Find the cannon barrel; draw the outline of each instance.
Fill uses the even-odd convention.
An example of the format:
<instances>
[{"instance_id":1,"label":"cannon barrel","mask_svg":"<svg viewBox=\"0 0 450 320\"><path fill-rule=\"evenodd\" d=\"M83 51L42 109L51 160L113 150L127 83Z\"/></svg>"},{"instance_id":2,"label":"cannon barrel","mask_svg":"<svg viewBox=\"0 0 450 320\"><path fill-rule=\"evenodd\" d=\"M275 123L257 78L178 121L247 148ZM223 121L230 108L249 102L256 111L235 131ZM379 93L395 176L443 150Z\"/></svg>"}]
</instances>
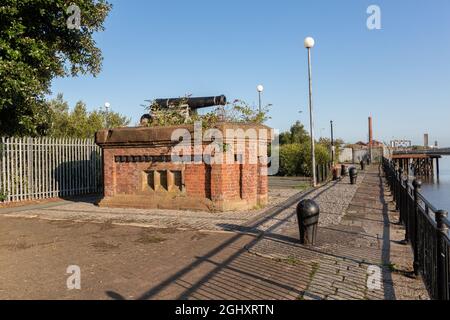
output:
<instances>
[{"instance_id":1,"label":"cannon barrel","mask_svg":"<svg viewBox=\"0 0 450 320\"><path fill-rule=\"evenodd\" d=\"M154 100L154 103L158 105L164 109L168 108L182 104L188 105L191 110L194 110L213 106L226 105L227 101L226 97L223 95L219 96L206 97L186 98L180 98L158 99Z\"/></svg>"}]
</instances>

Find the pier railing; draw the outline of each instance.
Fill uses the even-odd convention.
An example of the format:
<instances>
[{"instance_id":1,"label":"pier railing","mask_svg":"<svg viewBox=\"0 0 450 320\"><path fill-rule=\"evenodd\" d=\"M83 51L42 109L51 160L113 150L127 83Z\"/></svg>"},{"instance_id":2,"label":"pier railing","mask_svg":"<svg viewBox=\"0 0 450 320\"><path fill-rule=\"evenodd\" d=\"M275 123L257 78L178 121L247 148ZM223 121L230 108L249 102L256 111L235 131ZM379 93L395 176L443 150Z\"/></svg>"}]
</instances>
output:
<instances>
[{"instance_id":1,"label":"pier railing","mask_svg":"<svg viewBox=\"0 0 450 320\"><path fill-rule=\"evenodd\" d=\"M403 170L395 165L393 161L383 158L383 168L397 207L400 213L400 222L404 224L406 228L405 241L411 244L414 252L414 271L417 276L421 274L429 292L431 298L438 300L450 300L450 245L449 230L450 224L447 211L437 209L420 193L421 183L419 179L410 182L407 176L403 174Z\"/></svg>"}]
</instances>

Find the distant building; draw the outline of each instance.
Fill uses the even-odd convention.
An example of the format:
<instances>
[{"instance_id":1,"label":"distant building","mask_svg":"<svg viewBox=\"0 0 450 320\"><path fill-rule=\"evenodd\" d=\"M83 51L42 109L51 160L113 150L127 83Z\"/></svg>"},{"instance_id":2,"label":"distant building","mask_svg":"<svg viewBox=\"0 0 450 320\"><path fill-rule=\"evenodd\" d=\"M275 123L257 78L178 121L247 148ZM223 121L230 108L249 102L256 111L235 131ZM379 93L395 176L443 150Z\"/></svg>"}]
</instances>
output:
<instances>
[{"instance_id":1,"label":"distant building","mask_svg":"<svg viewBox=\"0 0 450 320\"><path fill-rule=\"evenodd\" d=\"M369 148L369 144L361 141L359 141L353 144L347 145L347 147L352 148L360 149L364 149ZM376 147L375 148L384 146L384 143L381 142L376 140L373 140L372 143L372 147Z\"/></svg>"},{"instance_id":2,"label":"distant building","mask_svg":"<svg viewBox=\"0 0 450 320\"><path fill-rule=\"evenodd\" d=\"M376 140L373 140L372 143L372 147L383 147L384 145L384 143Z\"/></svg>"}]
</instances>

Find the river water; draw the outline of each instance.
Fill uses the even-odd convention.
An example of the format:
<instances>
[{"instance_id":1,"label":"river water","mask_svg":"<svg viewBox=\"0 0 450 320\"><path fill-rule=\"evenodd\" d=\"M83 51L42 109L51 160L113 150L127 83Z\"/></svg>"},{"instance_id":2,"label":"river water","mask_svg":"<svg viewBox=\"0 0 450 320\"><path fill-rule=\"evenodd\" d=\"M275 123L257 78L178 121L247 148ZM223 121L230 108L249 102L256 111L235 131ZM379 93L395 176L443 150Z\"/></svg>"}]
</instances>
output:
<instances>
[{"instance_id":1,"label":"river water","mask_svg":"<svg viewBox=\"0 0 450 320\"><path fill-rule=\"evenodd\" d=\"M446 210L450 212L450 156L446 156L439 160L440 168L440 174L439 179L435 178L429 181L423 181L422 191L421 192L430 203L437 209L441 209Z\"/></svg>"}]
</instances>

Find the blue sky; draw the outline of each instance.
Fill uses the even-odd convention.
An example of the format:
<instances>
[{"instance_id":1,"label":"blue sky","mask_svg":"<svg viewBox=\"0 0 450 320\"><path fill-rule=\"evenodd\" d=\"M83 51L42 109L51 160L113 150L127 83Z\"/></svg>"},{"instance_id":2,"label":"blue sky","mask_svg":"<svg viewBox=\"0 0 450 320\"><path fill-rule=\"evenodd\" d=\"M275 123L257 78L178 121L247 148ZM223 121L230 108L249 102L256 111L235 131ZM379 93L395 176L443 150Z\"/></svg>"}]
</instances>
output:
<instances>
[{"instance_id":1,"label":"blue sky","mask_svg":"<svg viewBox=\"0 0 450 320\"><path fill-rule=\"evenodd\" d=\"M103 70L97 78L87 77L55 79L52 86L53 95L61 92L73 106L78 99L86 102L89 109L101 107L107 100L113 109L129 116L135 124L144 112L140 105L147 99L184 96L187 92L196 96L225 94L231 100L239 98L253 104L257 103L256 86L261 83L265 88L263 102L272 104L270 126L285 131L296 119L308 124L308 91L306 51L303 46L305 36L313 36L317 42L313 52L313 81L316 135L329 136L329 120L335 120L335 135L351 142L367 139L367 116L374 116L375 139L389 141L394 137L410 139L417 143L423 143L423 133L428 132L432 141L437 140L443 145L450 146L450 1L446 0L371 0L308 0L279 1L253 0L112 0L113 8L105 24L106 30L95 37L104 57ZM366 27L367 9L373 3L381 8L382 30L371 30Z\"/></svg>"}]
</instances>

